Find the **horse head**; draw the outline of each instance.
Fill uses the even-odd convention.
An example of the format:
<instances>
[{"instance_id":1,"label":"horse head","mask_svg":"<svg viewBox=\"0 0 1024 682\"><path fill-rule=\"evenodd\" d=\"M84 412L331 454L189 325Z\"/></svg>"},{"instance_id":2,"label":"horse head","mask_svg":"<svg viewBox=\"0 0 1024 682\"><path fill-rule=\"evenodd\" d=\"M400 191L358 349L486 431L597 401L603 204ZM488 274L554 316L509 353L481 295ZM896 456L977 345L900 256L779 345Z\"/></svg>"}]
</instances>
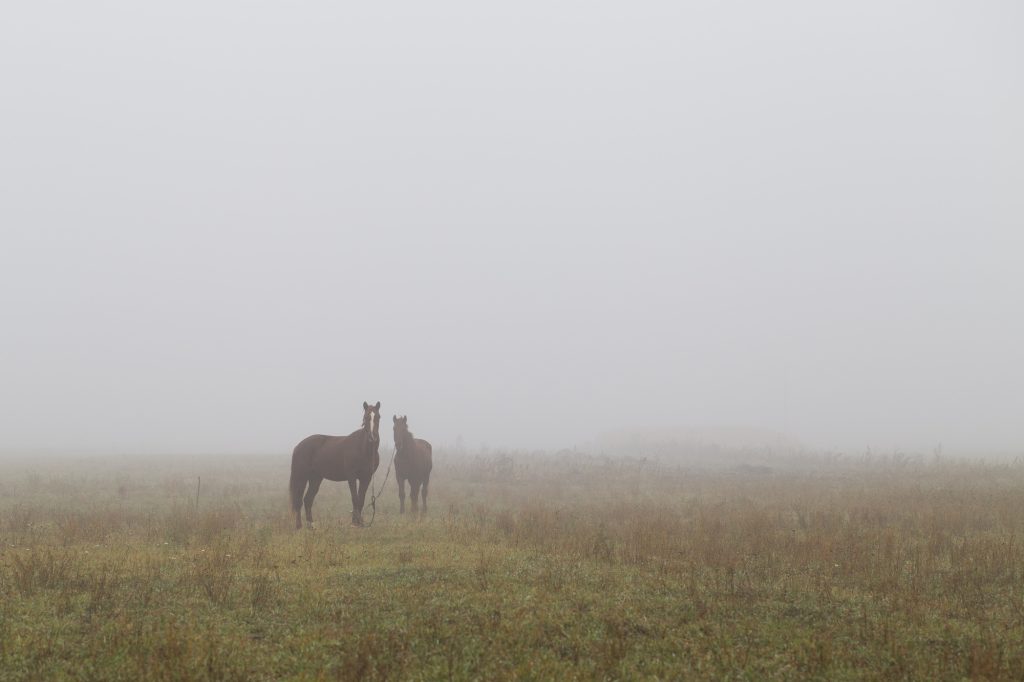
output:
<instances>
[{"instance_id":1,"label":"horse head","mask_svg":"<svg viewBox=\"0 0 1024 682\"><path fill-rule=\"evenodd\" d=\"M408 426L408 420L407 416L399 417L393 414L394 443L397 447L404 443L412 435L409 431Z\"/></svg>"},{"instance_id":2,"label":"horse head","mask_svg":"<svg viewBox=\"0 0 1024 682\"><path fill-rule=\"evenodd\" d=\"M367 433L371 442L379 443L379 432L380 400L374 405L370 405L366 402L363 403L364 412L362 426Z\"/></svg>"}]
</instances>

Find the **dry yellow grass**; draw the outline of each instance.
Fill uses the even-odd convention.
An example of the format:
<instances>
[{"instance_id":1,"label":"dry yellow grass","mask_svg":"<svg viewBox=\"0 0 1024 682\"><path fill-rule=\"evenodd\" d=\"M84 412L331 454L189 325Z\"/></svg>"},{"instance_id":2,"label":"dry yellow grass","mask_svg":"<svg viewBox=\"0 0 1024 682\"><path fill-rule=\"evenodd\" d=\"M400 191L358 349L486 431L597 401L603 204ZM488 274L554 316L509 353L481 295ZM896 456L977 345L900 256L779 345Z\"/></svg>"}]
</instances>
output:
<instances>
[{"instance_id":1,"label":"dry yellow grass","mask_svg":"<svg viewBox=\"0 0 1024 682\"><path fill-rule=\"evenodd\" d=\"M430 517L420 523L398 515L393 483L386 491L373 528L349 528L347 487L325 487L317 501L318 529L295 533L286 504L287 458L88 459L5 463L0 472L0 675L5 679L457 679L896 678L995 679L1024 677L1024 466L899 458L813 459L775 463L772 469L728 463L686 467L578 455L462 457L437 453ZM203 476L197 505L195 476Z\"/></svg>"}]
</instances>

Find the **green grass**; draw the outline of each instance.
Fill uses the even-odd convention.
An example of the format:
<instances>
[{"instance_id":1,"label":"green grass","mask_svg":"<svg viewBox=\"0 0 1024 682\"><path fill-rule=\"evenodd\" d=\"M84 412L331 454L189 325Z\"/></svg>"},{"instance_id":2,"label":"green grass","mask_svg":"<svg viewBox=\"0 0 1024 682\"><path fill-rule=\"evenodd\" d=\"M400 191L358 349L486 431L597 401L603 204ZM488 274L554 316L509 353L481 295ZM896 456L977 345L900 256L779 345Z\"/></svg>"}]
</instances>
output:
<instances>
[{"instance_id":1,"label":"green grass","mask_svg":"<svg viewBox=\"0 0 1024 682\"><path fill-rule=\"evenodd\" d=\"M953 462L811 460L766 471L726 466L683 469L645 462L576 456L460 458L437 453L428 518L420 522L397 514L397 493L390 483L372 529L350 528L347 485L325 483L314 507L318 528L295 533L286 500L288 458L101 458L7 463L0 466L0 679L35 679L731 679L1022 678L1024 672L1024 466ZM196 475L202 475L201 499L195 503Z\"/></svg>"}]
</instances>

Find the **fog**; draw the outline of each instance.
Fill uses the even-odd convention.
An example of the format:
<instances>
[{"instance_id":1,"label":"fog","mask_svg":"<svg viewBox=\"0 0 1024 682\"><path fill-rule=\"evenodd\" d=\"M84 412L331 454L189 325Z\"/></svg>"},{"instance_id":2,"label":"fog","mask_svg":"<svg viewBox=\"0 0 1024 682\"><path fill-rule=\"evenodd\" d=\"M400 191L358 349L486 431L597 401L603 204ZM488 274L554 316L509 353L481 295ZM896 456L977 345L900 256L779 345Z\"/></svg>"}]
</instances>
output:
<instances>
[{"instance_id":1,"label":"fog","mask_svg":"<svg viewBox=\"0 0 1024 682\"><path fill-rule=\"evenodd\" d=\"M590 447L608 433L691 433L709 429L766 430L821 450L914 449L967 453L1024 450L1024 6L1014 2L797 2L237 3L33 2L5 6L0 24L0 374L0 452L284 453L309 432L348 433L359 426L362 400L381 401L387 439L393 414L408 414L412 430L438 444L519 448Z\"/></svg>"}]
</instances>

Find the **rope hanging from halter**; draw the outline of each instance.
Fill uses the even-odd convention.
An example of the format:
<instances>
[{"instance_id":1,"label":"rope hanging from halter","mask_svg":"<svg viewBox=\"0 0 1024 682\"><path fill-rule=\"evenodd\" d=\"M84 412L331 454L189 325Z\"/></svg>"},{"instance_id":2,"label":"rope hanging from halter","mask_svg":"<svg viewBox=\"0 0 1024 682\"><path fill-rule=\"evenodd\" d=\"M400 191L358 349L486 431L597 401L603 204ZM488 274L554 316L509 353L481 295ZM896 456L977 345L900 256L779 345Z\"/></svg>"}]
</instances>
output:
<instances>
[{"instance_id":1,"label":"rope hanging from halter","mask_svg":"<svg viewBox=\"0 0 1024 682\"><path fill-rule=\"evenodd\" d=\"M373 475L371 475L370 483L371 493L371 519L366 525L366 527L371 527L375 518L376 508L376 500L383 491L388 479L394 459L397 453L397 445L396 445L386 471L385 478L380 487L375 494L373 491Z\"/></svg>"}]
</instances>

